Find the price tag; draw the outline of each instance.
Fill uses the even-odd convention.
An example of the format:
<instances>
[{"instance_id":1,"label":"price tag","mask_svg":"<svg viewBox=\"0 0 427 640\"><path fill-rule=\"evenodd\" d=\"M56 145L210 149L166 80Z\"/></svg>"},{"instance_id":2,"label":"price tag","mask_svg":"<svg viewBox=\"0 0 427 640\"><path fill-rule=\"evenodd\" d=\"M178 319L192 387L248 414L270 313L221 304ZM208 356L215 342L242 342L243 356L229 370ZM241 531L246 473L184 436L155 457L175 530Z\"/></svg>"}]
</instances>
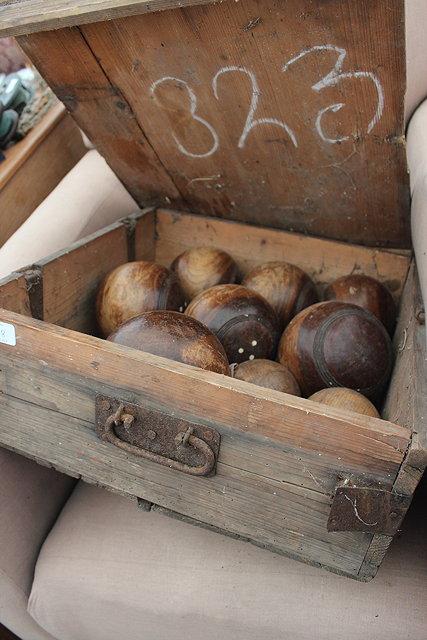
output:
<instances>
[{"instance_id":1,"label":"price tag","mask_svg":"<svg viewBox=\"0 0 427 640\"><path fill-rule=\"evenodd\" d=\"M16 334L14 325L8 323L0 322L0 343L9 344L7 345L16 346Z\"/></svg>"}]
</instances>

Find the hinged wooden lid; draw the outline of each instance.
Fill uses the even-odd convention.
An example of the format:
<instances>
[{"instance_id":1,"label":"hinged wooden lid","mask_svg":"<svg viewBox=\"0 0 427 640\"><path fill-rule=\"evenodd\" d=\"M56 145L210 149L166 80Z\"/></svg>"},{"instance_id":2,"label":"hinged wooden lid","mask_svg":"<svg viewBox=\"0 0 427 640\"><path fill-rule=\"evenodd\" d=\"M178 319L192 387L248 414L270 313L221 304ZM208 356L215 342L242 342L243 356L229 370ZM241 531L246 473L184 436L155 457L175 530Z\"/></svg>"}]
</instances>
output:
<instances>
[{"instance_id":1,"label":"hinged wooden lid","mask_svg":"<svg viewBox=\"0 0 427 640\"><path fill-rule=\"evenodd\" d=\"M405 37L403 0L262 0L232 0L104 21L20 38L20 42L140 205L165 205L210 215L374 246L410 247L408 180L404 144ZM109 5L113 19L122 6L135 10L135 3L101 2ZM76 7L75 20L87 21L89 12ZM140 2L141 11L147 11L147 3Z\"/></svg>"}]
</instances>

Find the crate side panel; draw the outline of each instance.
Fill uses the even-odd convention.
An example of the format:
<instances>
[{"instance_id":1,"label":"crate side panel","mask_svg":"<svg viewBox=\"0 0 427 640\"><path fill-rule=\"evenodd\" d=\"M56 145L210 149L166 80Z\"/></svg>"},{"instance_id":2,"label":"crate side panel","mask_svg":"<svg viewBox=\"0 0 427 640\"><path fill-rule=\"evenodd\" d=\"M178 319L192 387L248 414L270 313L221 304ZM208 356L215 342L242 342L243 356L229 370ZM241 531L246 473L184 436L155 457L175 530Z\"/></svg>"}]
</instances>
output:
<instances>
[{"instance_id":1,"label":"crate side panel","mask_svg":"<svg viewBox=\"0 0 427 640\"><path fill-rule=\"evenodd\" d=\"M32 315L31 311L30 300L28 293L28 285L23 274L14 273L0 281L0 308L15 312L27 316L31 316Z\"/></svg>"},{"instance_id":2,"label":"crate side panel","mask_svg":"<svg viewBox=\"0 0 427 640\"><path fill-rule=\"evenodd\" d=\"M97 332L95 317L95 305L96 295L103 278L114 268L128 260L128 252L127 231L123 225L119 225L108 231L81 241L68 250L58 253L39 263L43 274L43 296L44 320L69 328L91 334Z\"/></svg>"},{"instance_id":3,"label":"crate side panel","mask_svg":"<svg viewBox=\"0 0 427 640\"><path fill-rule=\"evenodd\" d=\"M388 419L405 426L412 431L412 438L410 447L395 484L394 490L405 495L412 495L424 472L427 464L427 350L423 309L423 305L415 263L411 267L402 297L399 320L394 339L394 345L397 355L394 375L390 384L383 412L384 416Z\"/></svg>"},{"instance_id":4,"label":"crate side panel","mask_svg":"<svg viewBox=\"0 0 427 640\"><path fill-rule=\"evenodd\" d=\"M411 251L404 251L375 249L270 229L245 225L217 219L165 210L157 210L157 232L156 261L168 266L175 257L185 250L200 245L214 246L225 250L236 260L241 274L245 275L250 269L266 261L283 260L299 266L309 274L322 290L324 286L340 276L352 273L362 273L377 279L388 287L397 303L405 282L411 258Z\"/></svg>"},{"instance_id":5,"label":"crate side panel","mask_svg":"<svg viewBox=\"0 0 427 640\"><path fill-rule=\"evenodd\" d=\"M329 497L303 488L290 486L219 463L216 477L207 479L191 477L147 461L134 460L127 454L98 439L95 435L92 424L3 394L0 405L2 419L1 436L3 445L37 459L45 459L48 451L50 464L95 483L127 495L137 496L196 519L251 539L258 543L304 559L308 558L333 569L356 576L372 536L361 533L328 533L325 527L329 511ZM13 424L13 429L4 426Z\"/></svg>"},{"instance_id":6,"label":"crate side panel","mask_svg":"<svg viewBox=\"0 0 427 640\"><path fill-rule=\"evenodd\" d=\"M42 323L0 310L0 318L14 323L17 336L17 346L0 345L4 358L23 361L36 368L46 367L58 373L77 374L81 380L81 385L102 391L105 386L125 394L124 400L132 402L135 397L151 408L160 407L166 412L212 426L221 425L240 435L244 434L252 438L265 438L280 448L291 452L295 449L302 450L313 459L325 458L333 460L336 469L346 468L363 475L370 475L388 486L393 482L409 442L410 433L407 429L381 420L336 409L326 412L323 405L258 387L234 379L198 369L51 325Z\"/></svg>"},{"instance_id":7,"label":"crate side panel","mask_svg":"<svg viewBox=\"0 0 427 640\"><path fill-rule=\"evenodd\" d=\"M32 362L16 357L12 361L4 354L0 352L0 366L2 373L2 391L9 396L46 408L71 417L93 423L94 419L94 407L96 393L101 392L111 397L120 396L121 400L135 402L144 406L151 406L150 402L142 393L132 389L119 389L110 382L100 382L77 374L55 369L42 359ZM354 470L347 462L340 465L340 460L319 451L316 456L300 447L279 446L273 441L239 433L230 426L221 425L222 446L220 452L220 463L237 469L243 467L246 471L263 477L330 495L334 493L337 477ZM161 407L155 407L170 414L175 411L175 407ZM93 367L99 367L99 361L94 361ZM197 416L191 416L197 421Z\"/></svg>"},{"instance_id":8,"label":"crate side panel","mask_svg":"<svg viewBox=\"0 0 427 640\"><path fill-rule=\"evenodd\" d=\"M403 135L404 47L403 1L324 2L311 0L267 1L248 0L239 3L227 2L83 26L82 32L113 86L119 86L140 126L183 198L185 210L279 228L372 245L409 246L409 196Z\"/></svg>"}]
</instances>

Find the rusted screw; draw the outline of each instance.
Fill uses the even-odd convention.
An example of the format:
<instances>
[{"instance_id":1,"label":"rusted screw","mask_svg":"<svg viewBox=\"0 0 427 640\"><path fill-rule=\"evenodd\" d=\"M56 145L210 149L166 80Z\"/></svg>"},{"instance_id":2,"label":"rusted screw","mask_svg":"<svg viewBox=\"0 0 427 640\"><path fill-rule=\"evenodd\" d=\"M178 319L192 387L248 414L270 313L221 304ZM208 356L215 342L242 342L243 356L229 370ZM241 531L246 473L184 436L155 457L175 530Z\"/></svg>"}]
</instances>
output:
<instances>
[{"instance_id":1,"label":"rusted screw","mask_svg":"<svg viewBox=\"0 0 427 640\"><path fill-rule=\"evenodd\" d=\"M150 429L149 429L146 434L147 436L150 440L154 440L157 436L157 434L154 430Z\"/></svg>"},{"instance_id":2,"label":"rusted screw","mask_svg":"<svg viewBox=\"0 0 427 640\"><path fill-rule=\"evenodd\" d=\"M128 431L134 420L134 416L133 416L130 414L124 414L124 416L121 416L123 424L124 427L126 431Z\"/></svg>"},{"instance_id":3,"label":"rusted screw","mask_svg":"<svg viewBox=\"0 0 427 640\"><path fill-rule=\"evenodd\" d=\"M425 309L423 308L419 309L415 312L415 317L418 324L423 325L425 324Z\"/></svg>"},{"instance_id":4,"label":"rusted screw","mask_svg":"<svg viewBox=\"0 0 427 640\"><path fill-rule=\"evenodd\" d=\"M395 512L391 512L390 514L390 518L394 518L393 519L397 517L398 514Z\"/></svg>"}]
</instances>

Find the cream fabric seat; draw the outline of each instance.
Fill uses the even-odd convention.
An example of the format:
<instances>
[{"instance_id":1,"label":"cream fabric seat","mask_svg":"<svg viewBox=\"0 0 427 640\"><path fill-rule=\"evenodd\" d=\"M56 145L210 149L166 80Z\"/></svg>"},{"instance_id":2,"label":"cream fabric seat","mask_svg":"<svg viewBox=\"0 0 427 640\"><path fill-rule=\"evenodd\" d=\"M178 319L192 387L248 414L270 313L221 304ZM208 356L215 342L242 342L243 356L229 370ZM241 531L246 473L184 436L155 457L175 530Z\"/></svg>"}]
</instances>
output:
<instances>
[{"instance_id":1,"label":"cream fabric seat","mask_svg":"<svg viewBox=\"0 0 427 640\"><path fill-rule=\"evenodd\" d=\"M194 640L199 637L205 640L342 640L389 640L393 639L424 640L426 633L425 596L427 584L427 518L420 501L406 521L403 531L394 542L376 578L365 584L278 556L248 544L173 519L158 513L141 511L133 501L80 482L61 513L40 554L29 602L29 613L44 629L60 640Z\"/></svg>"}]
</instances>

